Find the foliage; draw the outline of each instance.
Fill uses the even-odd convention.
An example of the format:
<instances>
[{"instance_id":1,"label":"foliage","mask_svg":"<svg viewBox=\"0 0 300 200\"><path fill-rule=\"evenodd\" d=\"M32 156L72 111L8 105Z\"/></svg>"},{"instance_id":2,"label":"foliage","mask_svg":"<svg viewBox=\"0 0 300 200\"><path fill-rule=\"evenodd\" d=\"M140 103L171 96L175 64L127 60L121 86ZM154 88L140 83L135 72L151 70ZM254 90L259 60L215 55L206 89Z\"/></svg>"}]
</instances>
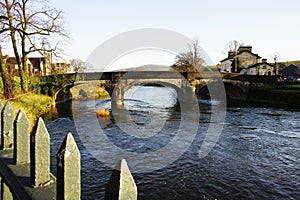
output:
<instances>
[{"instance_id":1,"label":"foliage","mask_svg":"<svg viewBox=\"0 0 300 200\"><path fill-rule=\"evenodd\" d=\"M75 81L75 77L74 75L60 74L61 75L57 75L38 77L33 78L32 77L30 86L33 91L38 94L49 95L47 96L52 96L59 90L64 88L68 85L70 85L74 83Z\"/></svg>"},{"instance_id":2,"label":"foliage","mask_svg":"<svg viewBox=\"0 0 300 200\"><path fill-rule=\"evenodd\" d=\"M0 46L0 69L1 77L3 88L3 92L5 99L9 99L14 97L13 87L10 75L9 74L6 62L6 59L3 57L1 45Z\"/></svg>"},{"instance_id":3,"label":"foliage","mask_svg":"<svg viewBox=\"0 0 300 200\"><path fill-rule=\"evenodd\" d=\"M248 98L250 98L248 100L252 102L257 102L266 103L270 105L283 107L286 108L295 108L299 109L300 107L300 84L296 84L292 85L283 83L283 84L278 85L260 86L253 86L249 88Z\"/></svg>"},{"instance_id":4,"label":"foliage","mask_svg":"<svg viewBox=\"0 0 300 200\"><path fill-rule=\"evenodd\" d=\"M12 80L13 87L15 91L16 92L20 92L21 90L21 79L18 77L13 77Z\"/></svg>"},{"instance_id":5,"label":"foliage","mask_svg":"<svg viewBox=\"0 0 300 200\"><path fill-rule=\"evenodd\" d=\"M2 77L0 75L0 93L3 93L4 89Z\"/></svg>"},{"instance_id":6,"label":"foliage","mask_svg":"<svg viewBox=\"0 0 300 200\"><path fill-rule=\"evenodd\" d=\"M285 92L293 92L300 93L300 84L282 84L282 85L266 86L261 86L260 89L263 90L268 91L273 90Z\"/></svg>"}]
</instances>

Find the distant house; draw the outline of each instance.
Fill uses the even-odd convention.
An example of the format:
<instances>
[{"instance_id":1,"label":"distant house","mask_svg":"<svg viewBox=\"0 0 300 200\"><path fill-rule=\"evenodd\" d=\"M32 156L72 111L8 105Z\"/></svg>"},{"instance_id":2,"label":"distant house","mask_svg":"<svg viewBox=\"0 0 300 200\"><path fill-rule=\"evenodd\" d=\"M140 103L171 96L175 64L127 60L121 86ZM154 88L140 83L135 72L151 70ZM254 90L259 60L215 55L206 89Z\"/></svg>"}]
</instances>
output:
<instances>
[{"instance_id":1,"label":"distant house","mask_svg":"<svg viewBox=\"0 0 300 200\"><path fill-rule=\"evenodd\" d=\"M71 65L68 63L52 63L51 66L52 73L71 73Z\"/></svg>"},{"instance_id":2,"label":"distant house","mask_svg":"<svg viewBox=\"0 0 300 200\"><path fill-rule=\"evenodd\" d=\"M261 75L268 76L275 75L274 65L271 64L267 62L267 59L262 59L262 62L254 64L247 68L240 71L241 74L256 75Z\"/></svg>"},{"instance_id":3,"label":"distant house","mask_svg":"<svg viewBox=\"0 0 300 200\"><path fill-rule=\"evenodd\" d=\"M30 57L29 59L32 64L32 67L30 68L28 68L29 74L31 76L43 76L50 75L51 71L50 57L48 56L46 57Z\"/></svg>"},{"instance_id":4,"label":"distant house","mask_svg":"<svg viewBox=\"0 0 300 200\"><path fill-rule=\"evenodd\" d=\"M252 51L252 46L240 46L237 51L238 52L233 51L229 51L228 53L228 57L222 60L221 63L221 71L224 72L239 72L243 69L247 68L252 65L258 63L259 63L261 57L256 54L255 55ZM234 66L237 65L237 67Z\"/></svg>"},{"instance_id":5,"label":"distant house","mask_svg":"<svg viewBox=\"0 0 300 200\"><path fill-rule=\"evenodd\" d=\"M300 79L300 67L297 66L293 64L291 64L281 70L280 73L283 77L287 79L294 80Z\"/></svg>"},{"instance_id":6,"label":"distant house","mask_svg":"<svg viewBox=\"0 0 300 200\"><path fill-rule=\"evenodd\" d=\"M4 59L6 59L6 63L8 70L9 73L11 77L18 77L19 75L19 70L15 57L11 57L5 56ZM30 61L28 59L27 64L27 66L30 67L32 65Z\"/></svg>"},{"instance_id":7,"label":"distant house","mask_svg":"<svg viewBox=\"0 0 300 200\"><path fill-rule=\"evenodd\" d=\"M33 58L31 57L29 58L28 58L26 63L28 70L29 77L30 76L42 76L49 75L50 73L50 61L49 57L37 57ZM14 77L18 77L19 75L19 70L16 59L15 57L9 57L7 56L5 57L8 70L10 75Z\"/></svg>"},{"instance_id":8,"label":"distant house","mask_svg":"<svg viewBox=\"0 0 300 200\"><path fill-rule=\"evenodd\" d=\"M274 75L274 67L272 64L268 63L266 59L262 59L262 62L260 62L261 57L259 55L252 52L252 46L240 46L237 51L238 52L233 51L229 51L228 53L228 57L220 61L221 63L221 72L238 73L252 75Z\"/></svg>"}]
</instances>

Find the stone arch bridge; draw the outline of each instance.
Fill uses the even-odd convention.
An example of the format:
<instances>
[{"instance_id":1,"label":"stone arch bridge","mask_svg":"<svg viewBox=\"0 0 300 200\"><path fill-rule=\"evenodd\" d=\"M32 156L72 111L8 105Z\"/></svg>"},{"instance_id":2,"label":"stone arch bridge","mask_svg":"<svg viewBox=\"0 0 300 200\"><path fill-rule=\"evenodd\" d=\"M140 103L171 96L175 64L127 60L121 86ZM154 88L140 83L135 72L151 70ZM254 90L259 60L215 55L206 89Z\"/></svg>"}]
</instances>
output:
<instances>
[{"instance_id":1,"label":"stone arch bridge","mask_svg":"<svg viewBox=\"0 0 300 200\"><path fill-rule=\"evenodd\" d=\"M74 85L87 84L92 84L96 86L104 87L112 99L112 102L116 105L123 105L124 93L133 86L142 85L157 85L174 88L176 90L178 98L189 98L195 94L199 98L209 98L210 95L209 88L214 88L221 84L220 83L224 84L224 88L226 93L226 97L230 99L243 100L247 98L249 88L253 85L260 85L273 83L277 82L278 78L277 76L263 76L243 75L231 73L207 72L203 73L193 72L181 72L181 73L173 71L131 71L127 72L102 72L74 74L77 81L73 84L61 89L71 89ZM57 102L58 101L59 93L63 90L58 90L55 96Z\"/></svg>"}]
</instances>

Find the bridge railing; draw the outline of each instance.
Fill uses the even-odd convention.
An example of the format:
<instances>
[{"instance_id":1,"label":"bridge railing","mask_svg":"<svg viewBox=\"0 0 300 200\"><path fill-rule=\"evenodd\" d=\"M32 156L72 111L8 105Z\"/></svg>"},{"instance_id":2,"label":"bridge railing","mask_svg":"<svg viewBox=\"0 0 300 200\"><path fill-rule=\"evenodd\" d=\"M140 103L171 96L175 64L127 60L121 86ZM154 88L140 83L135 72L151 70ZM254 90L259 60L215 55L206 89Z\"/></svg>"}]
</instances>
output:
<instances>
[{"instance_id":1,"label":"bridge railing","mask_svg":"<svg viewBox=\"0 0 300 200\"><path fill-rule=\"evenodd\" d=\"M50 171L50 137L48 131L42 118L39 119L32 133L30 133L30 123L24 111L20 110L16 116L11 104L8 102L3 106L0 100L1 121L0 126L0 137L0 200L21 199L19 200L36 199L66 199L75 200L81 198L81 181L80 172L81 168L80 153L72 134L68 133L65 137L57 153L57 176L55 177ZM121 160L117 167L118 170L113 172L111 179L107 184L105 196L108 200L112 197L118 197L118 199L137 199L137 189L131 174L128 168L125 160ZM127 176L122 176L123 172ZM128 180L121 180L125 178Z\"/></svg>"}]
</instances>

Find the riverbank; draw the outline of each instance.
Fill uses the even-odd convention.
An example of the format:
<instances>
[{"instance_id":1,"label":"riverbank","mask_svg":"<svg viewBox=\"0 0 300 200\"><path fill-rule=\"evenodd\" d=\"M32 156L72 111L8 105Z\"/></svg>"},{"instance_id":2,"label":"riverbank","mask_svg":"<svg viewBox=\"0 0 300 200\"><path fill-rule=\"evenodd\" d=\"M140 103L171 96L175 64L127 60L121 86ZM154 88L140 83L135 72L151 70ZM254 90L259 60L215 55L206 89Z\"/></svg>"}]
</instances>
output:
<instances>
[{"instance_id":1,"label":"riverbank","mask_svg":"<svg viewBox=\"0 0 300 200\"><path fill-rule=\"evenodd\" d=\"M272 107L279 107L291 109L300 109L300 84L296 84L292 85L271 86L251 87L249 90L247 100L242 104L247 105L255 105L259 106L262 105L266 105ZM32 127L34 126L37 119L42 116L46 119L51 119L52 109L52 97L44 95L37 94L31 93L26 94L21 94L16 97L10 101L14 109L16 116L20 109L25 111ZM96 98L95 91L89 91L89 87L85 87L83 91L82 86L79 91L75 87L72 92L73 99L83 99ZM97 99L101 99L106 98L109 96L106 91L102 87L96 92L97 96L98 94ZM1 97L2 104L4 105L7 102ZM63 109L59 110L64 110L66 109L63 105ZM84 93L84 95L81 94Z\"/></svg>"},{"instance_id":2,"label":"riverbank","mask_svg":"<svg viewBox=\"0 0 300 200\"><path fill-rule=\"evenodd\" d=\"M246 102L249 103L253 104L257 103L258 104L262 104L272 106L287 108L296 109L300 109L300 84L293 84L287 85L289 84L285 85L277 85L269 86L251 87L248 92L248 96Z\"/></svg>"},{"instance_id":3,"label":"riverbank","mask_svg":"<svg viewBox=\"0 0 300 200\"><path fill-rule=\"evenodd\" d=\"M52 98L48 96L44 95L36 94L32 93L28 93L26 94L21 94L19 95L15 98L9 101L12 105L16 116L19 111L20 110L24 110L29 120L32 129L35 124L37 119L42 116L47 115L51 113L52 105ZM4 106L6 102L8 101L1 98L1 101Z\"/></svg>"}]
</instances>

